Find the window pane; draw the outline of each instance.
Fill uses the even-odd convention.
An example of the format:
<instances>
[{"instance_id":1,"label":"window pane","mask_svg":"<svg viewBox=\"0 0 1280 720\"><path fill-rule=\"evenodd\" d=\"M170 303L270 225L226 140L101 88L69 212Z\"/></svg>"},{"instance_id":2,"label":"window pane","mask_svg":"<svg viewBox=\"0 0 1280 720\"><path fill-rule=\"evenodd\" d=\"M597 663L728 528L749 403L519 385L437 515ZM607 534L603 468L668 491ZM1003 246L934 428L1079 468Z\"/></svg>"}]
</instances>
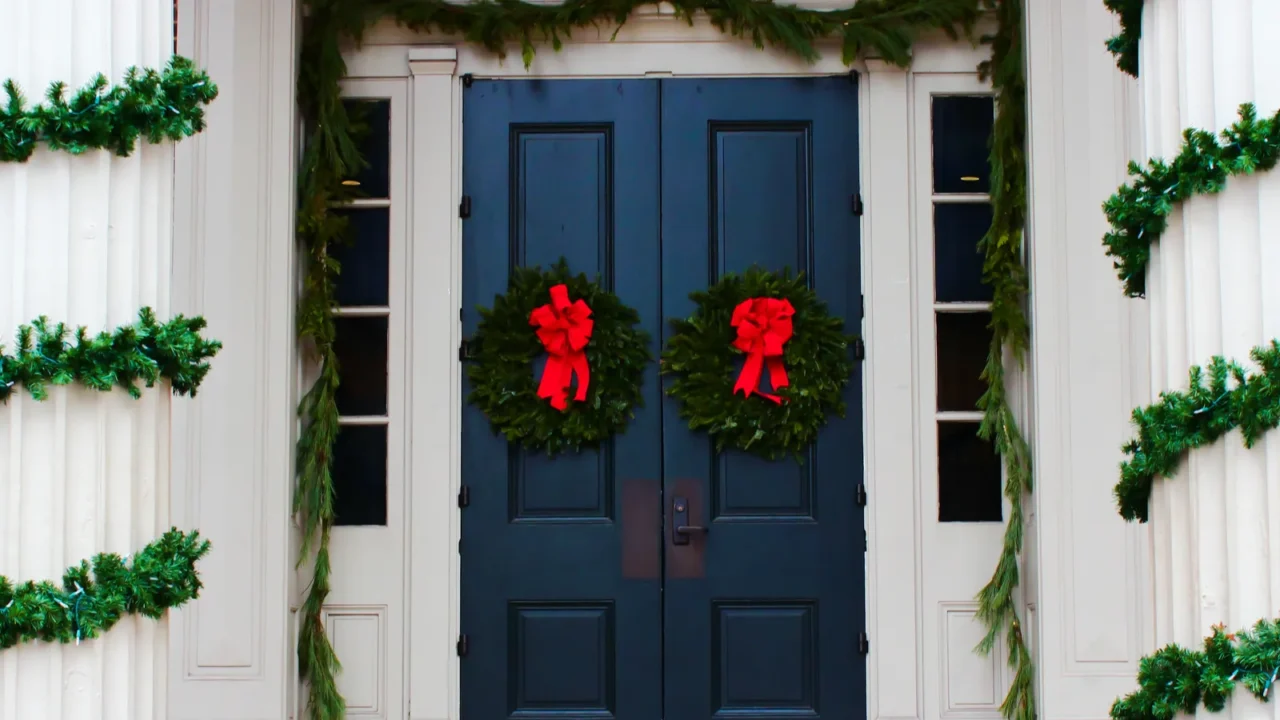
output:
<instances>
[{"instance_id":1,"label":"window pane","mask_svg":"<svg viewBox=\"0 0 1280 720\"><path fill-rule=\"evenodd\" d=\"M334 348L338 358L340 382L336 395L337 409L341 415L385 415L387 411L388 377L388 317L340 317L335 319L336 335Z\"/></svg>"},{"instance_id":2,"label":"window pane","mask_svg":"<svg viewBox=\"0 0 1280 720\"><path fill-rule=\"evenodd\" d=\"M992 298L991 288L982 283L983 256L978 252L978 245L991 225L992 209L988 203L948 203L934 205L935 267L935 296L937 302L989 302Z\"/></svg>"},{"instance_id":3,"label":"window pane","mask_svg":"<svg viewBox=\"0 0 1280 720\"><path fill-rule=\"evenodd\" d=\"M369 165L353 179L359 183L358 190L362 196L373 198L389 198L390 114L390 100L345 100L344 104L353 123L361 154Z\"/></svg>"},{"instance_id":4,"label":"window pane","mask_svg":"<svg viewBox=\"0 0 1280 720\"><path fill-rule=\"evenodd\" d=\"M938 458L939 498L938 518L940 522L1002 522L1001 468L1000 459L991 443L977 436L978 422L938 422Z\"/></svg>"},{"instance_id":5,"label":"window pane","mask_svg":"<svg viewBox=\"0 0 1280 720\"><path fill-rule=\"evenodd\" d=\"M340 270L335 295L339 306L385 306L389 304L389 208L353 208L334 212L348 218L351 242L347 244L339 244L332 249L332 257L340 263Z\"/></svg>"},{"instance_id":6,"label":"window pane","mask_svg":"<svg viewBox=\"0 0 1280 720\"><path fill-rule=\"evenodd\" d=\"M335 524L340 526L387 525L387 427L383 425L368 426L342 426L336 438L333 452L332 475L335 492Z\"/></svg>"},{"instance_id":7,"label":"window pane","mask_svg":"<svg viewBox=\"0 0 1280 720\"><path fill-rule=\"evenodd\" d=\"M989 352L992 334L988 326L991 319L990 313L937 313L937 402L939 411L975 411L980 397L986 389L986 383L981 377Z\"/></svg>"},{"instance_id":8,"label":"window pane","mask_svg":"<svg viewBox=\"0 0 1280 720\"><path fill-rule=\"evenodd\" d=\"M992 130L994 114L994 104L991 96L936 96L932 101L933 174L935 193L989 193L989 176L988 143Z\"/></svg>"}]
</instances>

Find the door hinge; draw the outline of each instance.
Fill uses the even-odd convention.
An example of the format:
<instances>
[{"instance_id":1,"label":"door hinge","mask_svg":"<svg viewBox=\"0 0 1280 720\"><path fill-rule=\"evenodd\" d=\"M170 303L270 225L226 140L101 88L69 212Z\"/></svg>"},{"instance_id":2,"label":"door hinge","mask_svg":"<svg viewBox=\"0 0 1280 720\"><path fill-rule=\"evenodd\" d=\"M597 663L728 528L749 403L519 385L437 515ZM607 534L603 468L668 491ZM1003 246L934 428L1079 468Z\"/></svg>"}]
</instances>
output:
<instances>
[{"instance_id":1,"label":"door hinge","mask_svg":"<svg viewBox=\"0 0 1280 720\"><path fill-rule=\"evenodd\" d=\"M459 217L463 219L470 218L472 213L471 209L472 201L469 195L462 196L459 208Z\"/></svg>"},{"instance_id":2,"label":"door hinge","mask_svg":"<svg viewBox=\"0 0 1280 720\"><path fill-rule=\"evenodd\" d=\"M863 201L859 192L852 195L851 205L852 203L852 211L855 216L862 216L864 211Z\"/></svg>"},{"instance_id":3,"label":"door hinge","mask_svg":"<svg viewBox=\"0 0 1280 720\"><path fill-rule=\"evenodd\" d=\"M472 73L464 73L460 78L462 82L464 88L471 88L474 82L474 77Z\"/></svg>"},{"instance_id":4,"label":"door hinge","mask_svg":"<svg viewBox=\"0 0 1280 720\"><path fill-rule=\"evenodd\" d=\"M458 352L458 358L459 362L471 360L475 358L475 344L470 341L463 339L460 344Z\"/></svg>"},{"instance_id":5,"label":"door hinge","mask_svg":"<svg viewBox=\"0 0 1280 720\"><path fill-rule=\"evenodd\" d=\"M469 506L470 502L470 491L469 486L464 484L460 488L458 495L457 502L459 508L465 508Z\"/></svg>"},{"instance_id":6,"label":"door hinge","mask_svg":"<svg viewBox=\"0 0 1280 720\"><path fill-rule=\"evenodd\" d=\"M866 345L862 338L859 337L854 339L853 350L855 360L861 361L865 359L866 355Z\"/></svg>"},{"instance_id":7,"label":"door hinge","mask_svg":"<svg viewBox=\"0 0 1280 720\"><path fill-rule=\"evenodd\" d=\"M869 654L869 638L866 632L862 632L859 636L859 651L863 654Z\"/></svg>"},{"instance_id":8,"label":"door hinge","mask_svg":"<svg viewBox=\"0 0 1280 720\"><path fill-rule=\"evenodd\" d=\"M860 295L860 317L865 319L865 295Z\"/></svg>"},{"instance_id":9,"label":"door hinge","mask_svg":"<svg viewBox=\"0 0 1280 720\"><path fill-rule=\"evenodd\" d=\"M864 531L864 553L867 552L868 548L868 535L866 531Z\"/></svg>"},{"instance_id":10,"label":"door hinge","mask_svg":"<svg viewBox=\"0 0 1280 720\"><path fill-rule=\"evenodd\" d=\"M467 655L469 648L469 642L467 634L460 634L458 638L456 646L457 654L460 657L464 657Z\"/></svg>"},{"instance_id":11,"label":"door hinge","mask_svg":"<svg viewBox=\"0 0 1280 720\"><path fill-rule=\"evenodd\" d=\"M865 484L860 483L857 487L856 492L856 498L858 506L863 507L867 506L867 492Z\"/></svg>"}]
</instances>

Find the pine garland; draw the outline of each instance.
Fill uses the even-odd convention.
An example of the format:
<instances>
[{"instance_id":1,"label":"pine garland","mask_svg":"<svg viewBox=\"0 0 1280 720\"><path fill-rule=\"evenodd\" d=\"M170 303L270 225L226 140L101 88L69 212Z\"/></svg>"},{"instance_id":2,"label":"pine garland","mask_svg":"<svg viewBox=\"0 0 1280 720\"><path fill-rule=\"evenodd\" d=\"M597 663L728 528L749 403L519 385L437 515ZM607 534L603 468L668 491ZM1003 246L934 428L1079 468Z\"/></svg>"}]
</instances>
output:
<instances>
[{"instance_id":1,"label":"pine garland","mask_svg":"<svg viewBox=\"0 0 1280 720\"><path fill-rule=\"evenodd\" d=\"M1004 493L1010 508L1001 550L993 575L977 596L979 618L987 630L977 650L985 656L993 650L1000 635L1004 633L1008 665L1014 670L1012 681L1000 708L1004 717L1019 720L1034 720L1036 713L1034 665L1018 616L1016 590L1020 583L1020 563L1024 538L1024 503L1032 491L1032 467L1030 449L1019 428L1017 418L1009 403L1005 382L1004 352L1008 351L1018 365L1023 363L1030 339L1024 304L1030 283L1023 261L1023 237L1026 214L1026 100L1025 69L1022 45L1022 0L1004 0L994 4L999 28L991 39L992 59L980 67L981 75L989 77L998 96L990 150L992 225L979 247L984 256L983 281L993 289L991 330L992 340L983 376L988 388L977 403L983 414L979 435L993 442L1005 465Z\"/></svg>"},{"instance_id":2,"label":"pine garland","mask_svg":"<svg viewBox=\"0 0 1280 720\"><path fill-rule=\"evenodd\" d=\"M1170 164L1158 159L1149 160L1145 170L1131 161L1128 173L1135 178L1122 187L1103 204L1111 229L1103 239L1108 255L1116 258L1114 263L1127 295L1137 297L1145 295L1146 271L1150 259L1151 245L1157 242L1167 227L1167 221L1175 206L1195 195L1216 193L1222 190L1228 177L1273 169L1280 158L1280 111L1270 118L1258 119L1254 104L1245 103L1239 107L1239 120L1221 133L1222 143L1211 132L1191 128L1184 131L1184 146Z\"/></svg>"},{"instance_id":3,"label":"pine garland","mask_svg":"<svg viewBox=\"0 0 1280 720\"><path fill-rule=\"evenodd\" d=\"M1210 712L1222 711L1237 685L1242 685L1261 702L1269 701L1280 670L1280 620L1259 619L1251 630L1228 634L1223 625L1215 625L1211 635L1205 638L1203 650L1186 649L1176 644L1167 645L1141 660L1138 678L1140 689L1114 703L1109 714L1116 720L1173 720L1178 713L1194 714L1200 705Z\"/></svg>"},{"instance_id":4,"label":"pine garland","mask_svg":"<svg viewBox=\"0 0 1280 720\"><path fill-rule=\"evenodd\" d=\"M1207 385L1204 370L1198 366L1191 367L1189 387L1186 391L1161 393L1159 402L1133 411L1132 417L1139 435L1122 448L1128 458L1121 466L1121 478L1114 490L1120 513L1126 520L1147 521L1149 500L1155 478L1173 476L1185 452L1212 444L1234 429L1240 429L1245 447L1252 447L1264 432L1280 426L1280 341L1273 340L1269 347L1254 347L1250 355L1261 371L1247 374L1243 367L1216 355L1209 364Z\"/></svg>"},{"instance_id":5,"label":"pine garland","mask_svg":"<svg viewBox=\"0 0 1280 720\"><path fill-rule=\"evenodd\" d=\"M59 586L49 581L29 581L17 586L7 577L0 576L0 649L6 649L24 642L35 641L69 643L92 639L109 630L125 615L139 615L153 619L160 619L168 609L176 608L198 597L202 584L194 565L210 551L210 542L201 539L198 532L184 533L173 528L129 559L114 553L101 553L66 570Z\"/></svg>"},{"instance_id":6,"label":"pine garland","mask_svg":"<svg viewBox=\"0 0 1280 720\"><path fill-rule=\"evenodd\" d=\"M1139 74L1139 50L1144 0L1104 0L1105 5L1110 11L1118 16L1122 32L1106 41L1107 50L1115 56L1117 67L1123 72L1137 78Z\"/></svg>"},{"instance_id":7,"label":"pine garland","mask_svg":"<svg viewBox=\"0 0 1280 720\"><path fill-rule=\"evenodd\" d=\"M210 368L209 360L222 348L221 342L204 339L199 333L207 324L202 317L186 318L180 315L161 325L150 307L140 309L138 323L93 336L82 326L76 331L74 344L67 342L70 329L63 322L52 326L44 316L18 329L16 355L5 354L0 346L0 403L5 402L18 386L24 387L35 400L46 400L49 387L78 383L93 390L109 391L114 387L124 388L133 399L141 396L140 382L149 388L162 379L169 382L173 393L194 396Z\"/></svg>"},{"instance_id":8,"label":"pine garland","mask_svg":"<svg viewBox=\"0 0 1280 720\"><path fill-rule=\"evenodd\" d=\"M198 70L190 59L174 55L162 73L152 69L128 68L122 84L108 88L107 78L100 74L68 99L66 83L53 82L46 92L46 102L28 108L22 92L13 80L5 80L4 87L8 102L0 109L0 162L26 162L42 141L51 148L77 154L98 149L109 150L120 156L130 155L140 137L153 144L168 140L176 141L200 132L205 127L203 106L213 101L218 91L205 72Z\"/></svg>"},{"instance_id":9,"label":"pine garland","mask_svg":"<svg viewBox=\"0 0 1280 720\"><path fill-rule=\"evenodd\" d=\"M353 135L359 127L341 101L340 81L346 73L342 47L385 17L416 31L456 34L503 57L509 45L519 45L525 66L532 62L538 42L549 42L555 50L574 29L622 24L634 9L654 2L638 0L572 0L555 6L510 0L482 0L458 4L437 0L388 0L374 5L358 0L306 0L297 96L305 119L306 148L298 177L300 205L297 234L309 260L298 309L300 341L311 345L321 368L318 382L305 394L299 409L304 423L298 446L299 472L293 507L305 537L298 562L314 561L314 575L303 604L298 653L300 670L308 685L308 714L314 720L338 720L344 716L344 703L335 680L341 666L325 633L321 613L330 585L329 537L334 518L331 452L339 425L335 397L339 381L332 315L335 282L340 269L329 253L347 237L346 219L330 210L353 198L353 190L341 184L365 167ZM816 40L838 37L846 64L867 50L902 67L909 63L911 44L917 33L940 28L953 38L970 34L981 8L996 9L1002 26L994 42L993 80L999 90L1017 98L1001 102L994 154L1003 164L992 170L997 229L986 244L988 275L1010 279L993 304L999 348L1006 342L1019 354L1026 348L1026 323L1021 306L1027 279L1021 264L1022 220L1025 204L1023 70L1020 46L1021 12L1018 0L861 0L847 9L819 11L761 0L672 0L677 14L690 21L701 13L724 32L812 60L817 57ZM1008 626L1011 664L1018 670L1004 707L1006 716L1034 717L1030 661L1013 608L1012 592L1017 583L1016 553L1021 551L1021 506L1005 538L1015 552L1011 573L1005 552L1001 557L998 588L984 594L990 638ZM1004 393L1002 360L997 349L988 365L987 382L997 389L986 394L984 426L1005 455L1018 496L1030 487L1029 453L1018 431Z\"/></svg>"}]
</instances>

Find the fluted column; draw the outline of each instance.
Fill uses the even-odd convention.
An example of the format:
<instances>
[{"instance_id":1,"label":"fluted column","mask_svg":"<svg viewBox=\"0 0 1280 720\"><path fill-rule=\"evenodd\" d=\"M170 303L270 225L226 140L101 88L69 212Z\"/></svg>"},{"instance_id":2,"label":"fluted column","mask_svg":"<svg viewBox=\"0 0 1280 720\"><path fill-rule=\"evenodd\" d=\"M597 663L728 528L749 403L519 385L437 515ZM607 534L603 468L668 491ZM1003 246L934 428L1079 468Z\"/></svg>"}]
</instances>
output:
<instances>
[{"instance_id":1,"label":"fluted column","mask_svg":"<svg viewBox=\"0 0 1280 720\"><path fill-rule=\"evenodd\" d=\"M143 145L128 159L97 151L77 157L42 147L27 164L0 164L0 344L12 349L16 327L41 315L98 331L133 322L140 306L152 305L163 320L170 316L173 145ZM60 578L66 566L102 551L133 553L168 528L169 395L166 388L155 388L134 401L121 391L102 393L76 388L54 388L47 401L37 403L20 391L0 411L0 573L16 581ZM0 652L0 720L120 719L145 720L164 717L167 632L165 621L125 619L102 638L75 646L31 644ZM169 0L11 0L0 4L0 78L14 78L34 103L52 80L63 80L74 90L101 72L116 84L130 65L163 67L173 50L173 1Z\"/></svg>"},{"instance_id":2,"label":"fluted column","mask_svg":"<svg viewBox=\"0 0 1280 720\"><path fill-rule=\"evenodd\" d=\"M1238 431L1189 455L1175 478L1158 481L1152 500L1151 527L1154 551L1156 640L1159 645L1174 642L1198 646L1216 622L1239 629L1280 611L1280 432L1273 431L1252 449L1245 449ZM1232 177L1221 194L1194 198L1175 211L1154 252L1149 271L1152 399L1163 389L1186 389L1188 366L1207 363L1214 354L1247 362L1249 350L1280 335L1280 170L1251 177ZM1280 4L1269 0L1147 0L1144 17L1140 81L1143 93L1145 154L1172 159L1182 146L1181 131L1190 126L1219 132L1234 122L1240 103L1255 102L1261 117L1273 114L1280 105L1280 44L1274 34L1280 26ZM1272 711L1238 691L1231 713L1238 717L1270 716Z\"/></svg>"}]
</instances>

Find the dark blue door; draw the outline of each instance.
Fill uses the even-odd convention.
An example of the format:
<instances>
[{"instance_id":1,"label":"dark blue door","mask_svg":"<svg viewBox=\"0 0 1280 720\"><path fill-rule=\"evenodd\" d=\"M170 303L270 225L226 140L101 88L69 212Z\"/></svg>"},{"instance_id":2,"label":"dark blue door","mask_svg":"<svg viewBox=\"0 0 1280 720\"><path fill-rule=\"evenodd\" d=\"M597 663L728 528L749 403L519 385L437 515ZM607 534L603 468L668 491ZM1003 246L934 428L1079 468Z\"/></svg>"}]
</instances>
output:
<instances>
[{"instance_id":1,"label":"dark blue door","mask_svg":"<svg viewBox=\"0 0 1280 720\"><path fill-rule=\"evenodd\" d=\"M599 452L551 459L509 448L473 407L463 410L463 481L471 497L462 513L461 624L467 642L461 668L463 720L517 717L706 720L715 717L851 719L865 717L865 662L857 641L864 626L863 517L855 496L861 477L860 376L850 381L848 420L832 419L803 465L713 453L705 437L689 432L672 401L661 396L656 364L645 378L645 405L627 431ZM476 308L504 291L511 267L568 260L573 269L599 275L639 315L656 342L667 332L663 319L690 313L689 292L752 264L806 271L820 296L857 331L859 306L858 230L851 203L857 184L856 86L847 78L794 80L476 81L464 93L464 192L472 202L463 237L463 332L475 332ZM670 510L677 499L689 503L690 521L711 529L685 546L672 543Z\"/></svg>"}]
</instances>

